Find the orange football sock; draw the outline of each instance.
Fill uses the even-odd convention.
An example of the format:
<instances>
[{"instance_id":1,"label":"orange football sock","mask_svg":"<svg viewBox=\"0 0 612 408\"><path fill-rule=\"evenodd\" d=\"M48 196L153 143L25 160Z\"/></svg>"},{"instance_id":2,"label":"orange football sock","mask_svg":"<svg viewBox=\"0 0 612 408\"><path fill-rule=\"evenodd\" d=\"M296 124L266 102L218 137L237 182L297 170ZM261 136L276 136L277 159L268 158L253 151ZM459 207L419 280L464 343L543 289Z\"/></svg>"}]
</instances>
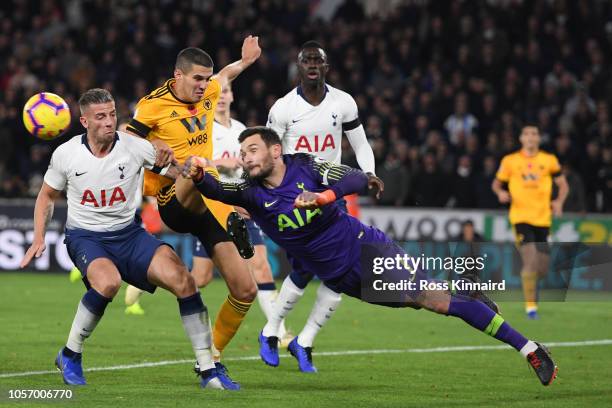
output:
<instances>
[{"instance_id":1,"label":"orange football sock","mask_svg":"<svg viewBox=\"0 0 612 408\"><path fill-rule=\"evenodd\" d=\"M233 298L230 293L218 312L213 330L213 339L214 347L221 353L234 336L251 306L253 302L245 302L239 301Z\"/></svg>"},{"instance_id":2,"label":"orange football sock","mask_svg":"<svg viewBox=\"0 0 612 408\"><path fill-rule=\"evenodd\" d=\"M529 272L522 272L521 275L522 285L525 302L525 308L526 312L533 311L537 310L537 274Z\"/></svg>"}]
</instances>

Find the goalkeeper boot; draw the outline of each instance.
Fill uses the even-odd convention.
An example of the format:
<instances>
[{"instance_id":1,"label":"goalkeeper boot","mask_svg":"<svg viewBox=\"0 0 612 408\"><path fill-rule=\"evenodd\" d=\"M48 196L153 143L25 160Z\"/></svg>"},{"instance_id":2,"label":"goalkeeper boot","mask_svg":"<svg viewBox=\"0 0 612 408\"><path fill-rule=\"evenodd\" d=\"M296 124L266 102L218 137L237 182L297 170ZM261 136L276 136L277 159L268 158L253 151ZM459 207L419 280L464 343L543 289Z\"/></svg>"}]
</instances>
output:
<instances>
[{"instance_id":1,"label":"goalkeeper boot","mask_svg":"<svg viewBox=\"0 0 612 408\"><path fill-rule=\"evenodd\" d=\"M65 384L72 385L86 385L86 381L82 369L82 357L81 353L75 353L75 355L71 357L64 355L64 347L58 353L55 362L56 368L61 372Z\"/></svg>"},{"instance_id":2,"label":"goalkeeper boot","mask_svg":"<svg viewBox=\"0 0 612 408\"><path fill-rule=\"evenodd\" d=\"M241 257L245 259L249 259L254 256L254 247L249 236L245 220L236 212L232 212L228 217L227 222L227 232L236 246Z\"/></svg>"},{"instance_id":3,"label":"goalkeeper boot","mask_svg":"<svg viewBox=\"0 0 612 408\"><path fill-rule=\"evenodd\" d=\"M538 347L536 350L528 354L527 359L529 363L534 370L539 379L544 386L550 385L557 376L558 368L555 364L548 349L544 346L538 343L536 343Z\"/></svg>"},{"instance_id":4,"label":"goalkeeper boot","mask_svg":"<svg viewBox=\"0 0 612 408\"><path fill-rule=\"evenodd\" d=\"M301 372L310 373L316 373L317 371L316 367L312 363L312 347L303 347L297 343L298 337L295 337L290 343L288 347L288 351L297 359L299 368Z\"/></svg>"}]
</instances>

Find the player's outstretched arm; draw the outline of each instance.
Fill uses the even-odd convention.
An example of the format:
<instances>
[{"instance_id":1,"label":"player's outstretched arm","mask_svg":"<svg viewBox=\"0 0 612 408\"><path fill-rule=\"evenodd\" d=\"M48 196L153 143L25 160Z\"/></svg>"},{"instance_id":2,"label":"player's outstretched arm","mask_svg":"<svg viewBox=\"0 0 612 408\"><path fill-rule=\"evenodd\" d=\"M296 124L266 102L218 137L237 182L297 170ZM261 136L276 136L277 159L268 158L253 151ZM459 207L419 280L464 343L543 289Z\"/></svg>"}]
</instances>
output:
<instances>
[{"instance_id":1,"label":"player's outstretched arm","mask_svg":"<svg viewBox=\"0 0 612 408\"><path fill-rule=\"evenodd\" d=\"M54 201L60 196L61 192L52 188L44 181L37 198L34 211L34 233L33 242L25 254L20 264L21 269L25 267L29 264L33 257L39 258L46 248L45 241L45 236L46 228L53 215L54 205Z\"/></svg>"},{"instance_id":2,"label":"player's outstretched arm","mask_svg":"<svg viewBox=\"0 0 612 408\"><path fill-rule=\"evenodd\" d=\"M378 200L384 190L384 182L375 175L375 160L373 151L367 139L363 125L359 124L356 127L344 130L349 142L355 153L358 164L368 177L368 189L374 193ZM348 123L347 126L355 126ZM343 124L343 129L345 128L345 124Z\"/></svg>"},{"instance_id":3,"label":"player's outstretched arm","mask_svg":"<svg viewBox=\"0 0 612 408\"><path fill-rule=\"evenodd\" d=\"M192 179L196 187L205 197L232 205L243 207L248 211L251 211L251 203L246 190L247 184L223 183L218 181L212 173L206 170L215 170L214 163L210 160L202 157L190 156L186 161L184 165L183 176Z\"/></svg>"},{"instance_id":4,"label":"player's outstretched arm","mask_svg":"<svg viewBox=\"0 0 612 408\"><path fill-rule=\"evenodd\" d=\"M226 66L216 75L221 83L227 82L231 82L247 68L257 60L261 54L261 49L258 43L258 37L256 36L249 35L243 42L241 54L241 59Z\"/></svg>"},{"instance_id":5,"label":"player's outstretched arm","mask_svg":"<svg viewBox=\"0 0 612 408\"><path fill-rule=\"evenodd\" d=\"M311 163L313 173L317 178L322 186L329 186L328 189L318 193L305 191L297 196L294 202L294 206L298 208L312 209L332 203L337 199L344 196L355 193L361 193L365 192L368 185L368 177L361 171L348 166L325 161L316 157Z\"/></svg>"}]
</instances>

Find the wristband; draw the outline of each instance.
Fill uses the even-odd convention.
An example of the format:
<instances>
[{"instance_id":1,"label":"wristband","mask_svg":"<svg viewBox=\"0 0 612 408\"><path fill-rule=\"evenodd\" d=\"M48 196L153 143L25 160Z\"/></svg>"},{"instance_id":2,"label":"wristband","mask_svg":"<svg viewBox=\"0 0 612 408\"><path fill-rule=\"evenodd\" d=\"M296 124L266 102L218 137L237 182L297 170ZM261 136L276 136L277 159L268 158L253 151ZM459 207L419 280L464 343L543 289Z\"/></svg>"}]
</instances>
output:
<instances>
[{"instance_id":1,"label":"wristband","mask_svg":"<svg viewBox=\"0 0 612 408\"><path fill-rule=\"evenodd\" d=\"M337 199L336 195L334 191L330 189L329 189L317 194L316 204L321 205L325 205L333 202Z\"/></svg>"}]
</instances>

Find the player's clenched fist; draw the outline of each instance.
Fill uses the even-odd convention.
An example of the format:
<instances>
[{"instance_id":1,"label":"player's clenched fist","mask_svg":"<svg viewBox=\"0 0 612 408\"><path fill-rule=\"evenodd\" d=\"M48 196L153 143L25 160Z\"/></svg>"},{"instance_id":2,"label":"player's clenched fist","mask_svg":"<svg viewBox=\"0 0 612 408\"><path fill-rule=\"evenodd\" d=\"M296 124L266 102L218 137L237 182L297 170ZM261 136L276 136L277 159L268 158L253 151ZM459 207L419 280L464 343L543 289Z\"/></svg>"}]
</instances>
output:
<instances>
[{"instance_id":1,"label":"player's clenched fist","mask_svg":"<svg viewBox=\"0 0 612 408\"><path fill-rule=\"evenodd\" d=\"M186 161L183 168L182 176L186 178L191 178L197 182L203 178L204 172L205 167L214 167L213 163L208 159L196 156L190 156Z\"/></svg>"},{"instance_id":2,"label":"player's clenched fist","mask_svg":"<svg viewBox=\"0 0 612 408\"><path fill-rule=\"evenodd\" d=\"M245 38L243 44L241 53L241 57L242 61L248 64L251 64L257 60L261 54L262 51L258 43L258 36L249 35L249 36Z\"/></svg>"},{"instance_id":3,"label":"player's clenched fist","mask_svg":"<svg viewBox=\"0 0 612 408\"><path fill-rule=\"evenodd\" d=\"M314 209L330 203L336 200L336 196L333 190L325 190L324 192L318 193L306 191L303 192L298 195L295 200L294 205L297 208Z\"/></svg>"}]
</instances>

